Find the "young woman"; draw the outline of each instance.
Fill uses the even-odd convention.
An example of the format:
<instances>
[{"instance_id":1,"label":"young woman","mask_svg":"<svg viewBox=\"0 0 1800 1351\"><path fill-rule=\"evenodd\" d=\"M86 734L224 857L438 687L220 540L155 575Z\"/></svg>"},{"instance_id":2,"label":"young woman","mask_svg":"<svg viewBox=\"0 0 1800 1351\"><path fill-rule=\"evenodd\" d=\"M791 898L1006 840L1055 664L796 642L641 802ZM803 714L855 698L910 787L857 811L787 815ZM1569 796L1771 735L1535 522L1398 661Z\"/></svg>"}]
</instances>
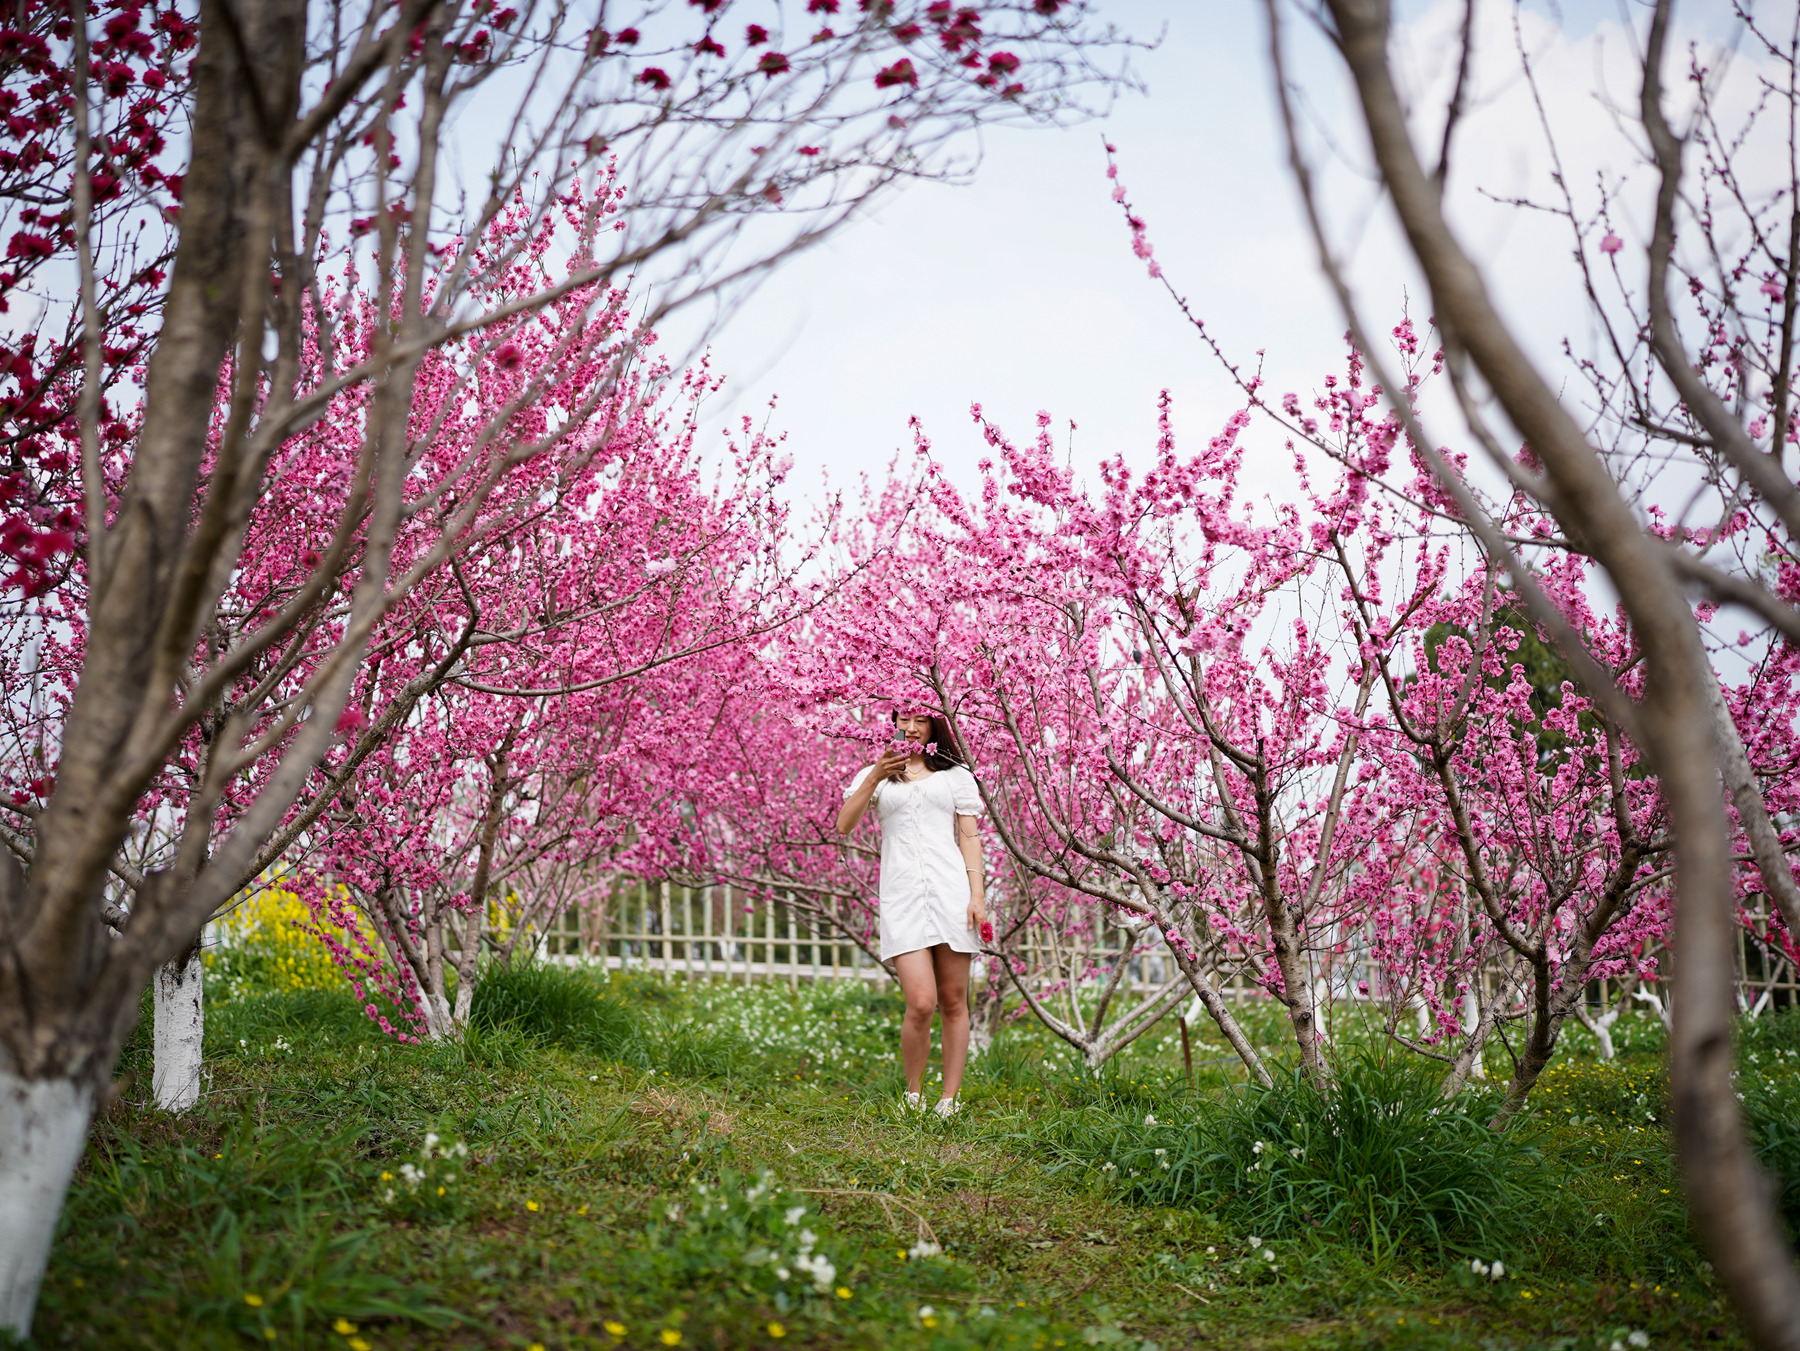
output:
<instances>
[{"instance_id":1,"label":"young woman","mask_svg":"<svg viewBox=\"0 0 1800 1351\"><path fill-rule=\"evenodd\" d=\"M923 711L896 715L895 730L914 745L882 756L852 779L836 824L839 833L849 835L872 804L881 826L880 901L881 958L893 961L907 1005L900 1038L908 1107L922 1108L921 1086L929 1056L933 1011L941 1014L943 1093L934 1110L946 1117L956 1112L969 1040L968 986L971 956L978 951L981 926L986 922L985 881L977 821L983 807L972 774L948 752L954 742L942 717Z\"/></svg>"}]
</instances>

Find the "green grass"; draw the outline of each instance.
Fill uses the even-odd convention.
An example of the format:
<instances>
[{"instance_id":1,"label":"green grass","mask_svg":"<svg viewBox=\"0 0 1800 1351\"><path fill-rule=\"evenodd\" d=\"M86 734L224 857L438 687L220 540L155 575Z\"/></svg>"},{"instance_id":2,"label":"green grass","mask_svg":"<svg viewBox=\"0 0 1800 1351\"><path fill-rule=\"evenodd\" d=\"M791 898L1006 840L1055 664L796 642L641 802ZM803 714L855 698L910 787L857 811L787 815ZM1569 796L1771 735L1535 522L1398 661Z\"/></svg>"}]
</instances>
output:
<instances>
[{"instance_id":1,"label":"green grass","mask_svg":"<svg viewBox=\"0 0 1800 1351\"><path fill-rule=\"evenodd\" d=\"M1416 1065L1379 1058L1354 1028L1339 1029L1341 1091L1324 1101L1287 1074L1275 1092L1252 1091L1214 1045L1196 1046L1197 1083L1186 1082L1173 1036L1149 1036L1096 1078L1024 1020L975 1063L959 1119L906 1119L896 1112L898 999L866 988L693 987L524 968L486 981L466 1039L405 1047L381 1039L348 996L313 991L237 998L209 1017L212 1078L201 1107L179 1119L154 1111L129 1087L99 1122L74 1187L40 1305L37 1336L45 1347L426 1347L958 1347L1555 1348L1601 1351L1639 1329L1654 1347L1744 1344L1685 1231L1661 1119L1661 1071L1647 1054L1604 1067L1571 1059L1551 1069L1530 1120L1499 1136L1486 1131L1483 1097L1440 1106ZM1794 1145L1793 1074L1757 1072L1790 1047L1786 1027L1746 1036L1744 1086L1777 1164ZM1279 1018L1250 1007L1251 1035L1279 1048ZM147 1047L137 1039L124 1059L148 1083Z\"/></svg>"}]
</instances>

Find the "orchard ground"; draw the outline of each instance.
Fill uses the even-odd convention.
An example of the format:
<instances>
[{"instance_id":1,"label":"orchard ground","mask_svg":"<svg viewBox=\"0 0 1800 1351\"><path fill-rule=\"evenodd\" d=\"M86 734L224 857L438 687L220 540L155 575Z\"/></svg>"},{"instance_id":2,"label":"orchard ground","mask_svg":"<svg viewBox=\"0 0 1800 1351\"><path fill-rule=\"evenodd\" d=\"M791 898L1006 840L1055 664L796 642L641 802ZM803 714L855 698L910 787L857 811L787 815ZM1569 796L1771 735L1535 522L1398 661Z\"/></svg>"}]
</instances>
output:
<instances>
[{"instance_id":1,"label":"orchard ground","mask_svg":"<svg viewBox=\"0 0 1800 1351\"><path fill-rule=\"evenodd\" d=\"M972 1068L963 1114L947 1121L898 1113L897 996L858 987L699 987L530 967L491 973L478 992L475 1025L460 1042L403 1046L381 1036L341 986L250 980L214 966L207 1032L211 1082L199 1108L177 1119L147 1107L147 1028L126 1049L120 1095L98 1123L69 1201L40 1303L37 1342L74 1347L539 1347L1291 1347L1670 1348L1743 1343L1685 1225L1663 1115L1661 1029L1651 1018L1619 1024L1620 1059L1598 1065L1578 1029L1534 1096L1529 1118L1498 1136L1484 1126L1493 1090L1440 1111L1418 1060L1385 1058L1373 1029L1340 1016L1333 1104L1296 1085L1252 1094L1214 1035L1199 1039L1190 1088L1171 1020L1093 1077L1028 1019L1011 1022ZM1766 1161L1794 1178L1800 1158L1800 1015L1746 1025L1740 1079ZM1277 1008L1261 1002L1247 1016L1272 1052L1284 1043Z\"/></svg>"}]
</instances>

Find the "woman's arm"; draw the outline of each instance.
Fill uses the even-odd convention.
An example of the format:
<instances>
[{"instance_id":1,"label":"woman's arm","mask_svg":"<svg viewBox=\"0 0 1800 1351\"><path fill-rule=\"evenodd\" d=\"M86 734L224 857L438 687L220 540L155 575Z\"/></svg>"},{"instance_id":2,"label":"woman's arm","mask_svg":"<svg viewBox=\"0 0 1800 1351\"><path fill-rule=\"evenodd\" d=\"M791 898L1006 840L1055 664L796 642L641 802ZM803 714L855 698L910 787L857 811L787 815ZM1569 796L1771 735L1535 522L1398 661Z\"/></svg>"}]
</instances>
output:
<instances>
[{"instance_id":1,"label":"woman's arm","mask_svg":"<svg viewBox=\"0 0 1800 1351\"><path fill-rule=\"evenodd\" d=\"M848 835L857 825L866 811L876 789L882 781L898 771L906 762L906 755L883 754L871 767L855 790L847 797L837 817L836 828L839 835Z\"/></svg>"},{"instance_id":2,"label":"woman's arm","mask_svg":"<svg viewBox=\"0 0 1800 1351\"><path fill-rule=\"evenodd\" d=\"M956 834L958 846L964 859L970 888L970 901L968 911L969 928L978 932L987 918L985 899L985 871L979 831L978 817L958 814L956 818Z\"/></svg>"}]
</instances>

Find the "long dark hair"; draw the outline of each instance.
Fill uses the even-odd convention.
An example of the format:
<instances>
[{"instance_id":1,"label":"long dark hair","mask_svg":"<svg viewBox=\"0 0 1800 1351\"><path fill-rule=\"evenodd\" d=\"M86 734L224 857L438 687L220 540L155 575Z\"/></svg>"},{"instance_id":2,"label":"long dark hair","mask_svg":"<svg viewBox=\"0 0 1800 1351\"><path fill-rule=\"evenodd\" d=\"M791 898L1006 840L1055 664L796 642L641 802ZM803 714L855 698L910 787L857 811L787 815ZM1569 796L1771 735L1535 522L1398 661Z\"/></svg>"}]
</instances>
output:
<instances>
[{"instance_id":1,"label":"long dark hair","mask_svg":"<svg viewBox=\"0 0 1800 1351\"><path fill-rule=\"evenodd\" d=\"M966 766L957 752L955 739L946 719L934 712L929 715L930 731L926 744L935 744L938 752L924 756L927 766L935 772ZM896 710L891 715L892 722L896 727L901 714Z\"/></svg>"}]
</instances>

